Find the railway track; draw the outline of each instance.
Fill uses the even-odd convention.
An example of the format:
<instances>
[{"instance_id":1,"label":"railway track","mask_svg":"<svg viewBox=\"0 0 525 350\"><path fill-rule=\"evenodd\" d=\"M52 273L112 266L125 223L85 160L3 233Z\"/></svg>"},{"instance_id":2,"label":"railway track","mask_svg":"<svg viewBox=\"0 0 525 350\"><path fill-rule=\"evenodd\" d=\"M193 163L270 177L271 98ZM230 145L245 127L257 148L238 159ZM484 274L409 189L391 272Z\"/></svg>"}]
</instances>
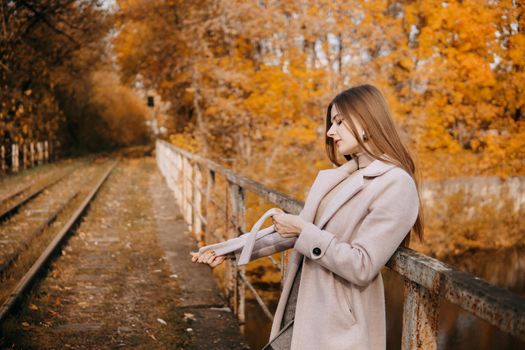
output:
<instances>
[{"instance_id":1,"label":"railway track","mask_svg":"<svg viewBox=\"0 0 525 350\"><path fill-rule=\"evenodd\" d=\"M4 197L9 203L0 210L0 244L0 282L2 286L0 293L0 323L4 321L18 303L29 290L38 275L47 265L56 252L61 248L68 234L74 229L75 225L83 215L98 191L119 161L106 160L89 162L75 166L36 185L27 185Z\"/></svg>"},{"instance_id":2,"label":"railway track","mask_svg":"<svg viewBox=\"0 0 525 350\"><path fill-rule=\"evenodd\" d=\"M50 187L69 175L78 168L82 166L82 163L78 163L57 174L59 175L53 174L47 178L35 184L31 183L25 185L21 188L16 190L0 199L0 222L4 221L13 214L26 203Z\"/></svg>"}]
</instances>

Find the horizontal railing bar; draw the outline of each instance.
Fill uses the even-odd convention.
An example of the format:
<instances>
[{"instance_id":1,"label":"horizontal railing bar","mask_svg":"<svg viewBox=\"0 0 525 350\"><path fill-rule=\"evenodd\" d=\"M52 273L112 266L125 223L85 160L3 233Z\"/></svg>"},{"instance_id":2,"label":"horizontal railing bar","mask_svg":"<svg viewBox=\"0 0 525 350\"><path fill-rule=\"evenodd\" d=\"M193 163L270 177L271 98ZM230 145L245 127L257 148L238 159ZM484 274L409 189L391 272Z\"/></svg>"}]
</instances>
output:
<instances>
[{"instance_id":1,"label":"horizontal railing bar","mask_svg":"<svg viewBox=\"0 0 525 350\"><path fill-rule=\"evenodd\" d=\"M470 274L456 269L438 260L405 247L400 247L386 265L404 277L428 289L441 297L499 328L504 331L525 341L525 300L518 295L507 290L490 284L486 281Z\"/></svg>"},{"instance_id":2,"label":"horizontal railing bar","mask_svg":"<svg viewBox=\"0 0 525 350\"><path fill-rule=\"evenodd\" d=\"M162 145L171 149L175 152L179 153L195 162L201 164L209 169L221 174L223 177L245 189L257 194L261 197L275 204L287 212L294 214L298 214L304 205L304 202L295 199L281 192L269 188L255 181L235 173L212 161L179 148L162 140L158 140Z\"/></svg>"},{"instance_id":3,"label":"horizontal railing bar","mask_svg":"<svg viewBox=\"0 0 525 350\"><path fill-rule=\"evenodd\" d=\"M270 321L273 321L273 316L256 290L253 286L246 278L244 274L239 272L239 275L243 283L248 286L248 287L251 291L255 297L258 303L267 317L268 317Z\"/></svg>"}]
</instances>

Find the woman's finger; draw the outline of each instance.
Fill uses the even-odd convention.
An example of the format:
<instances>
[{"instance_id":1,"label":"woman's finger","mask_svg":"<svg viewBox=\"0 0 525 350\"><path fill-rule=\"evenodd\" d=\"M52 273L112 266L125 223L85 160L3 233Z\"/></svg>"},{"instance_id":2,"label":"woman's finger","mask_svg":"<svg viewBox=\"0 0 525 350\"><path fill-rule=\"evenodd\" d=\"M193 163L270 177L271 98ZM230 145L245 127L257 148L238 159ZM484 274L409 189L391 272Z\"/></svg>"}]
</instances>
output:
<instances>
[{"instance_id":1,"label":"woman's finger","mask_svg":"<svg viewBox=\"0 0 525 350\"><path fill-rule=\"evenodd\" d=\"M194 263L198 261L199 255L199 253L197 252L190 252L190 253L192 256L192 258L191 258Z\"/></svg>"},{"instance_id":2,"label":"woman's finger","mask_svg":"<svg viewBox=\"0 0 525 350\"><path fill-rule=\"evenodd\" d=\"M217 266L223 262L225 258L224 256L216 256L209 264L212 268Z\"/></svg>"},{"instance_id":3,"label":"woman's finger","mask_svg":"<svg viewBox=\"0 0 525 350\"><path fill-rule=\"evenodd\" d=\"M207 257L206 262L208 264L210 264L216 257L215 255L211 254Z\"/></svg>"},{"instance_id":4,"label":"woman's finger","mask_svg":"<svg viewBox=\"0 0 525 350\"><path fill-rule=\"evenodd\" d=\"M211 268L216 267L214 266L218 265L216 261L218 260L216 258L208 264Z\"/></svg>"},{"instance_id":5,"label":"woman's finger","mask_svg":"<svg viewBox=\"0 0 525 350\"><path fill-rule=\"evenodd\" d=\"M224 261L226 257L224 256L216 256L214 251L210 250L202 254L200 254L197 252L190 252L190 253L192 257L192 262L205 263L211 266L212 267L218 266L220 264Z\"/></svg>"},{"instance_id":6,"label":"woman's finger","mask_svg":"<svg viewBox=\"0 0 525 350\"><path fill-rule=\"evenodd\" d=\"M209 256L209 253L207 252L199 256L198 261L200 263L202 263L206 261Z\"/></svg>"},{"instance_id":7,"label":"woman's finger","mask_svg":"<svg viewBox=\"0 0 525 350\"><path fill-rule=\"evenodd\" d=\"M292 238L296 236L295 234L286 233L282 233L281 236L284 238Z\"/></svg>"}]
</instances>

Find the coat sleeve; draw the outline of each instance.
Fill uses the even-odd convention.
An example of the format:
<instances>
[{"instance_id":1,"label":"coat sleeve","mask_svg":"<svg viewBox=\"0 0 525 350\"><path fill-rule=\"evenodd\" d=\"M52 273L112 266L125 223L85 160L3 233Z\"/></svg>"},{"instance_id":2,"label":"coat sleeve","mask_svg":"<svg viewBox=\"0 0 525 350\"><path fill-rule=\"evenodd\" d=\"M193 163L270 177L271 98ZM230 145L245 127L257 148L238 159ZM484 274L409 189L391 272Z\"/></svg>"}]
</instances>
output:
<instances>
[{"instance_id":1,"label":"coat sleeve","mask_svg":"<svg viewBox=\"0 0 525 350\"><path fill-rule=\"evenodd\" d=\"M281 236L278 232L274 232L256 240L254 245L251 256L249 261L252 261L262 257L271 255L289 249L293 248L295 243L296 243L297 237L290 237L286 238ZM239 259L240 255L242 251L242 247L234 252L237 262ZM302 211L298 215L300 216L304 210L300 210ZM240 236L246 235L246 233L242 235Z\"/></svg>"},{"instance_id":2,"label":"coat sleeve","mask_svg":"<svg viewBox=\"0 0 525 350\"><path fill-rule=\"evenodd\" d=\"M253 250L249 261L252 261L262 257L267 256L289 249L293 247L298 237L288 238L282 237L278 232L274 232L263 237L259 239L255 242ZM237 260L239 260L240 255L242 251L242 247L234 252Z\"/></svg>"},{"instance_id":3,"label":"coat sleeve","mask_svg":"<svg viewBox=\"0 0 525 350\"><path fill-rule=\"evenodd\" d=\"M249 261L250 261L288 249L292 248L297 238L298 237L288 238L283 237L270 226L260 231L269 231L264 236L256 239ZM214 250L216 254L231 257L235 256L238 261L240 257L248 234L247 232L241 236L217 243L204 246L199 248L199 253L202 254L209 250Z\"/></svg>"},{"instance_id":4,"label":"coat sleeve","mask_svg":"<svg viewBox=\"0 0 525 350\"><path fill-rule=\"evenodd\" d=\"M355 285L366 286L377 276L382 266L386 264L411 229L417 218L419 210L419 200L414 180L404 171L401 176L392 177L385 186L381 186L377 196L373 200L353 240L349 242L339 240L333 233L320 229L312 223L306 223L295 244L294 249Z\"/></svg>"}]
</instances>

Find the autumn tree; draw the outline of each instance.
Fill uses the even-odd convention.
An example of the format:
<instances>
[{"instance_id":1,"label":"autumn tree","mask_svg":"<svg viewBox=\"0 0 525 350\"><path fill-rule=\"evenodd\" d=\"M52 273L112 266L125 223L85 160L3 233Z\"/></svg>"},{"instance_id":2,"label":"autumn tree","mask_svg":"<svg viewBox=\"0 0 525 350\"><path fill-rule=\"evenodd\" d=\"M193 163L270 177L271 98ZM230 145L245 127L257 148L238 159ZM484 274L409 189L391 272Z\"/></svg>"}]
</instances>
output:
<instances>
[{"instance_id":1,"label":"autumn tree","mask_svg":"<svg viewBox=\"0 0 525 350\"><path fill-rule=\"evenodd\" d=\"M107 37L112 25L112 15L96 1L29 1L0 0L0 87L0 130L2 143L8 148L11 143L26 144L30 142L47 140L51 142L59 141L64 149L96 149L129 143L129 136L124 143L119 138L119 132L108 133L108 122L112 117L107 101L95 98L99 90L94 79L96 72L102 70L111 71ZM143 141L148 137L145 128L140 126L132 142ZM144 118L144 109L140 113L140 123ZM136 96L128 94L131 99L136 100Z\"/></svg>"},{"instance_id":2,"label":"autumn tree","mask_svg":"<svg viewBox=\"0 0 525 350\"><path fill-rule=\"evenodd\" d=\"M171 131L172 141L212 158L221 159L241 169L251 168L256 177L266 178L270 174L280 181L303 164L315 164L316 168L328 166L323 147L325 105L338 92L353 85L367 83L375 84L385 93L403 136L426 179L465 175L516 175L524 172L523 62L524 58L523 5L512 1L487 2L482 6L476 1L410 1L358 0L350 2L314 1L265 1L209 0L196 2L170 1L123 0L119 2L119 34L115 40L122 75L126 83L139 82L161 94L163 100L170 104L175 127Z\"/></svg>"}]
</instances>

